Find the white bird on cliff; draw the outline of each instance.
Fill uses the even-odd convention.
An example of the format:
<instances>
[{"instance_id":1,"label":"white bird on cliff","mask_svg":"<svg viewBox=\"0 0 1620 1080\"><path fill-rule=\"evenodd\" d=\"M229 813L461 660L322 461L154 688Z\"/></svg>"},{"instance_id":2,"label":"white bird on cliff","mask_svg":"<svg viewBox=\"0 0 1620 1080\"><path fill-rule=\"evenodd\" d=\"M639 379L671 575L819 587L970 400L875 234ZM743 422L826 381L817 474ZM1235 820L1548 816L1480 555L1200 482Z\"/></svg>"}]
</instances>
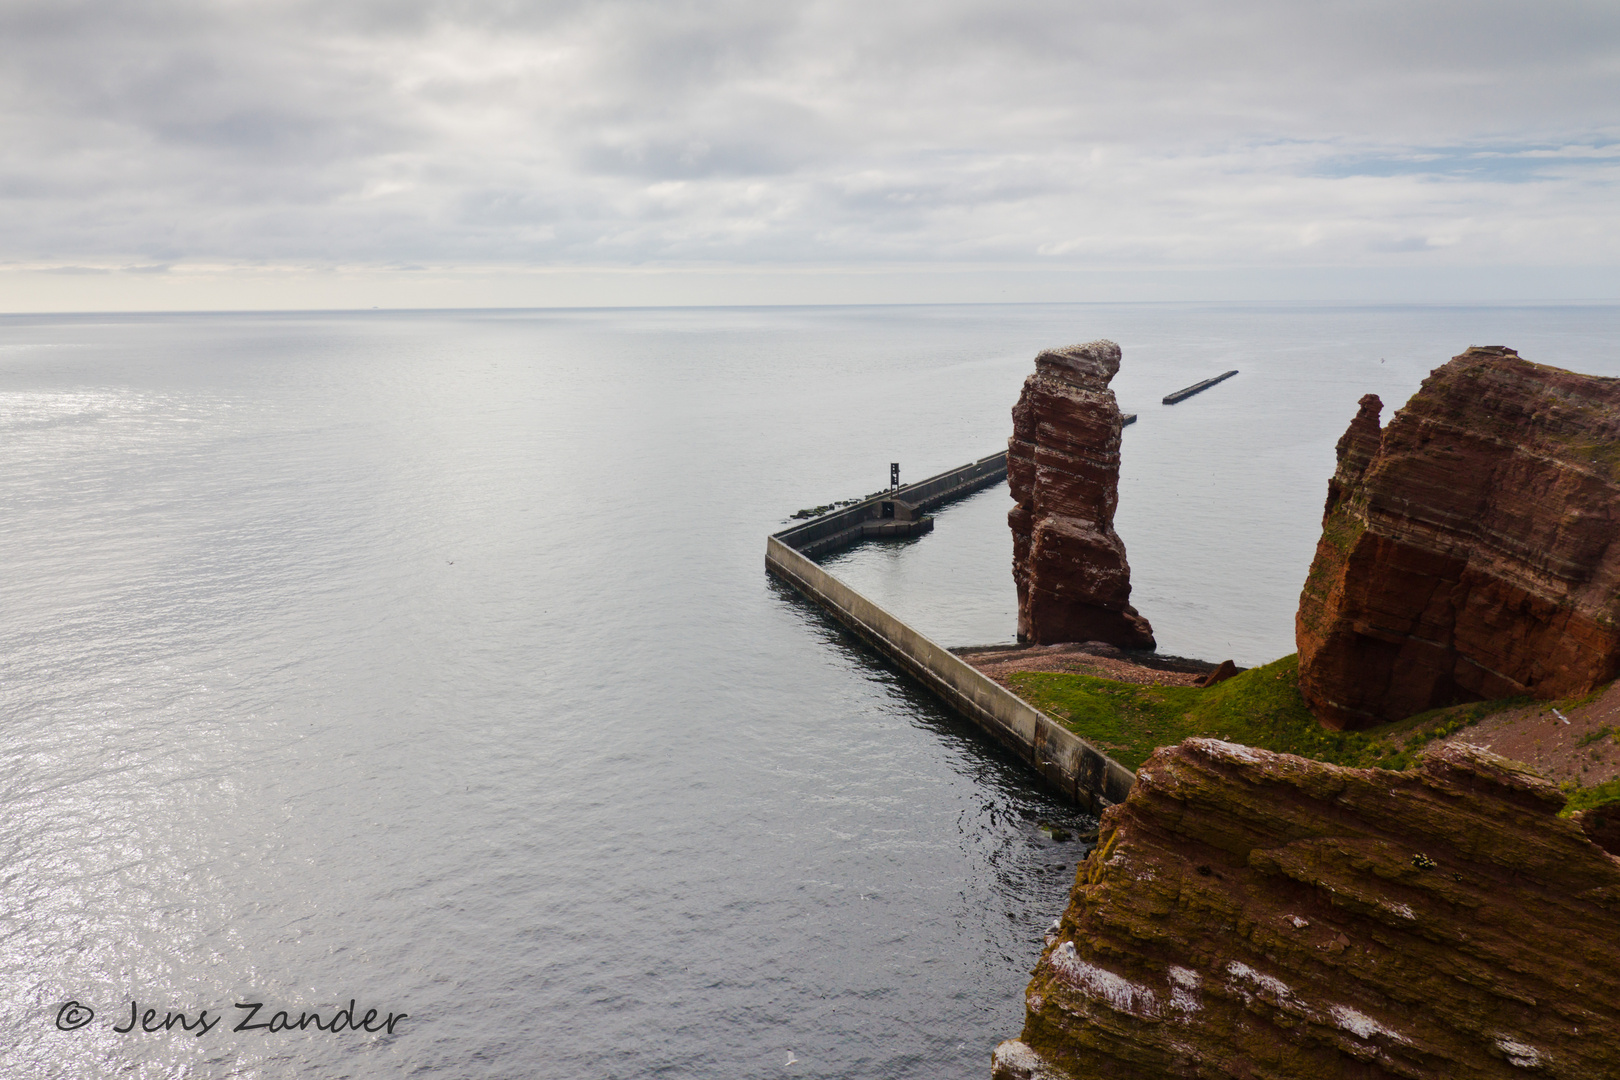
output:
<instances>
[{"instance_id":1,"label":"white bird on cliff","mask_svg":"<svg viewBox=\"0 0 1620 1080\"><path fill-rule=\"evenodd\" d=\"M784 1067L793 1065L797 1060L790 1049Z\"/></svg>"}]
</instances>

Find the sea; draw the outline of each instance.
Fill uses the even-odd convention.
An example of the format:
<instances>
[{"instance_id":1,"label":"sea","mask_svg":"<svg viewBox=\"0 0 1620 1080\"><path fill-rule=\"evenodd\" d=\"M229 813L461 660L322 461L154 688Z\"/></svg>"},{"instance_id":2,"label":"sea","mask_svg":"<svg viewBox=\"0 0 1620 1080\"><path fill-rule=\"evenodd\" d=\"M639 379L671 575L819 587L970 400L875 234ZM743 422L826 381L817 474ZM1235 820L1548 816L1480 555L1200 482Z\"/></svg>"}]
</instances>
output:
<instances>
[{"instance_id":1,"label":"sea","mask_svg":"<svg viewBox=\"0 0 1620 1080\"><path fill-rule=\"evenodd\" d=\"M885 488L893 461L909 483L1003 448L1014 403L1039 349L1110 337L1124 349L1114 390L1127 413L1117 523L1132 565L1134 600L1166 653L1251 666L1293 652L1293 612L1314 546L1335 442L1369 391L1393 414L1432 369L1471 344L1510 345L1535 362L1620 377L1620 306L1063 305L3 316L0 332L0 1073L15 1078L986 1078L993 1046L1021 1029L1023 989L1096 825L764 570L765 538L798 511ZM825 560L831 570L947 647L1013 641L1015 611L1004 483L941 510L928 537L865 544ZM1162 395L1231 368L1239 375L1174 407Z\"/></svg>"}]
</instances>

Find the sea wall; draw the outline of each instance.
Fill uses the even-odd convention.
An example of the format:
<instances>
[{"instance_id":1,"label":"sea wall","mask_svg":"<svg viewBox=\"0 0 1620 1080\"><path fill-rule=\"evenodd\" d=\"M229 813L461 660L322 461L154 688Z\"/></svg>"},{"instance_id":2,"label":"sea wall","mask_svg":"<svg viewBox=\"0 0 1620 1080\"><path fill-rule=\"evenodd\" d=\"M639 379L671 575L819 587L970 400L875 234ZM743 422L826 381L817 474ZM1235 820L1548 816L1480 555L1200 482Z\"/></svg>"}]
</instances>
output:
<instances>
[{"instance_id":1,"label":"sea wall","mask_svg":"<svg viewBox=\"0 0 1620 1080\"><path fill-rule=\"evenodd\" d=\"M940 698L943 702L1021 758L1059 792L1094 811L1124 800L1134 781L1133 773L890 613L849 587L787 544L780 533L767 539L766 568L809 598Z\"/></svg>"}]
</instances>

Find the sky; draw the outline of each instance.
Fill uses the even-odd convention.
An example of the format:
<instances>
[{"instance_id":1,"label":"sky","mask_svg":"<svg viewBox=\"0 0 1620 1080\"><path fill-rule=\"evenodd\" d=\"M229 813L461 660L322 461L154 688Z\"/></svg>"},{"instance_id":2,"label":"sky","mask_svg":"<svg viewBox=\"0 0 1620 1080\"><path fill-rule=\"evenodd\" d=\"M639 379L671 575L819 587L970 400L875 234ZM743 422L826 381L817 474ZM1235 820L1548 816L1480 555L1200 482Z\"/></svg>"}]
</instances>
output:
<instances>
[{"instance_id":1,"label":"sky","mask_svg":"<svg viewBox=\"0 0 1620 1080\"><path fill-rule=\"evenodd\" d=\"M1620 300L1620 3L1240 0L537 0L0 0L0 311L65 310L1206 299Z\"/></svg>"}]
</instances>

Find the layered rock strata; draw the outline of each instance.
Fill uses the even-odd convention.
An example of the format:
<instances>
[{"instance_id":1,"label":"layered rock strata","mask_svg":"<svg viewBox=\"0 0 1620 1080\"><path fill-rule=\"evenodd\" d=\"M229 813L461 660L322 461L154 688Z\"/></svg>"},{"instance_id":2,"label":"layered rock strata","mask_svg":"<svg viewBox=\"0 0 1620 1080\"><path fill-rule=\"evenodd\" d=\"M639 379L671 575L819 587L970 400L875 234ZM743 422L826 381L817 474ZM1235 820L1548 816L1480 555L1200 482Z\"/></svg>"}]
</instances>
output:
<instances>
[{"instance_id":1,"label":"layered rock strata","mask_svg":"<svg viewBox=\"0 0 1620 1080\"><path fill-rule=\"evenodd\" d=\"M997 1078L1335 1080L1620 1076L1620 969L1612 952L1620 930L1620 863L1558 812L1565 800L1551 784L1474 746L1446 745L1408 772L1350 769L1197 738L1156 752L1142 768L1128 800L1104 812L1098 845L1080 868L1069 906L1053 930L1027 990L1024 1033L997 1048L992 1071Z\"/></svg>"},{"instance_id":2,"label":"layered rock strata","mask_svg":"<svg viewBox=\"0 0 1620 1080\"><path fill-rule=\"evenodd\" d=\"M1526 362L1510 348L1472 348L1435 371L1385 429L1379 427L1380 400L1369 394L1340 442L1320 540L1295 620L1301 692L1323 725L1336 729L1361 728L1459 702L1527 695L1552 698L1584 693L1620 674L1620 382Z\"/></svg>"},{"instance_id":3,"label":"layered rock strata","mask_svg":"<svg viewBox=\"0 0 1620 1080\"><path fill-rule=\"evenodd\" d=\"M1109 383L1119 367L1121 352L1114 342L1099 341L1041 353L1013 411L1014 432L1009 442L1008 481L1016 506L1008 515L1014 541L1013 571L1019 599L1018 640L1039 644L1079 641L1100 641L1128 649L1154 648L1151 626L1130 604L1130 572L1124 545L1113 529L1118 485L1121 415Z\"/></svg>"}]
</instances>

